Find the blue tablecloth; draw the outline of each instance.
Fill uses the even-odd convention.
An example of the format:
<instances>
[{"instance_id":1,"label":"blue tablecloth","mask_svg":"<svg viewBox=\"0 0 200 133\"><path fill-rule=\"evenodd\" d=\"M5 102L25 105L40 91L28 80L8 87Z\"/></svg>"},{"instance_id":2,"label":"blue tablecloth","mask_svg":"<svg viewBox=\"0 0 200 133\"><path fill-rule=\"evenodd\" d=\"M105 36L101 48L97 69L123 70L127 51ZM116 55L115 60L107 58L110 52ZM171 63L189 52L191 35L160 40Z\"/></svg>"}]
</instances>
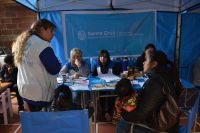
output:
<instances>
[{"instance_id":1,"label":"blue tablecloth","mask_svg":"<svg viewBox=\"0 0 200 133\"><path fill-rule=\"evenodd\" d=\"M89 84L88 91L93 91L94 89L92 87L93 84L106 84L106 81L101 79L97 77L89 77L88 80L89 80ZM146 81L146 77L141 77L134 79L137 80L138 83L136 85L134 82L133 87L133 88L137 90L142 89L142 86L145 81ZM185 89L194 89L195 87L191 82L183 79L180 80L182 84ZM97 89L102 91L107 90L114 90L114 88L108 88L110 89L106 88L105 89L104 88L100 89ZM71 86L74 84L72 83L65 83L66 85ZM112 81L112 83L117 83L117 81ZM79 91L79 90L71 90L74 91ZM83 90L80 90L80 92L81 91Z\"/></svg>"}]
</instances>

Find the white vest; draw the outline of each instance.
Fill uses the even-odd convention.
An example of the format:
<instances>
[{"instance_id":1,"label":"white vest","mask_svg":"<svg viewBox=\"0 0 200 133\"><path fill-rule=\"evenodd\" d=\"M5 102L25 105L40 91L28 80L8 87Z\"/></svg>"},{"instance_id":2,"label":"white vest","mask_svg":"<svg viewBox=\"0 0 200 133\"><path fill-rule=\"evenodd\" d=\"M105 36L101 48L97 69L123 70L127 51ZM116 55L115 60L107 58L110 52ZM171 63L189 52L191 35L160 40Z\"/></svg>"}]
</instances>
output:
<instances>
[{"instance_id":1,"label":"white vest","mask_svg":"<svg viewBox=\"0 0 200 133\"><path fill-rule=\"evenodd\" d=\"M52 100L53 96L53 92L57 87L57 85L56 76L49 74L46 70L41 61L39 57L40 53L46 48L50 46L49 42L43 40L37 36L36 35L32 35L28 40L25 47L24 52L24 56L22 57L22 61L18 66L18 78L17 83L20 95L24 98L34 101L41 101L48 102Z\"/></svg>"}]
</instances>

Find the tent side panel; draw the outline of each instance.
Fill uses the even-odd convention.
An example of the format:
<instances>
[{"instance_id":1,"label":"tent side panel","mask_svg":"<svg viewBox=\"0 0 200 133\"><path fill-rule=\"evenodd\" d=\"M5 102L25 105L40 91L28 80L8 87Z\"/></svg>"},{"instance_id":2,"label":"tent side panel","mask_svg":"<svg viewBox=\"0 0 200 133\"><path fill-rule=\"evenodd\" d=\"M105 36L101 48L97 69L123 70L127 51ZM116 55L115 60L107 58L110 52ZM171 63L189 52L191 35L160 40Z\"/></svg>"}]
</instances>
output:
<instances>
[{"instance_id":1,"label":"tent side panel","mask_svg":"<svg viewBox=\"0 0 200 133\"><path fill-rule=\"evenodd\" d=\"M67 51L63 50L66 48L64 48L63 33L62 21L61 12L59 11L55 12L41 12L40 15L41 18L45 18L51 21L52 22L56 25L56 28L55 35L51 42L53 48L55 53L56 53L56 55L62 63L62 64L66 63L65 52Z\"/></svg>"}]
</instances>

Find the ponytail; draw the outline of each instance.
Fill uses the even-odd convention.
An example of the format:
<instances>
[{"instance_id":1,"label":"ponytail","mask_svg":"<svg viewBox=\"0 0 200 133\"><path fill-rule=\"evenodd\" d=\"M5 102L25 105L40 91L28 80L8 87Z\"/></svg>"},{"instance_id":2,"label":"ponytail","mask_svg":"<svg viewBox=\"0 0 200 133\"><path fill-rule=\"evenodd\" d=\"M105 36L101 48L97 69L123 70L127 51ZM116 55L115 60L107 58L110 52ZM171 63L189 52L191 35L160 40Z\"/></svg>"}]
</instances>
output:
<instances>
[{"instance_id":1,"label":"ponytail","mask_svg":"<svg viewBox=\"0 0 200 133\"><path fill-rule=\"evenodd\" d=\"M27 41L31 34L29 30L23 32L15 39L17 40L13 42L12 47L12 52L14 55L14 59L15 63L17 66L21 63L23 55L24 55L24 49Z\"/></svg>"},{"instance_id":2,"label":"ponytail","mask_svg":"<svg viewBox=\"0 0 200 133\"><path fill-rule=\"evenodd\" d=\"M29 37L33 34L38 35L39 37L40 30L42 26L45 30L48 28L50 28L55 29L56 27L53 23L46 19L36 20L31 26L30 29L23 32L19 35L13 43L12 46L12 51L14 55L15 64L18 66L22 61L22 58L24 54L24 49L27 41Z\"/></svg>"}]
</instances>

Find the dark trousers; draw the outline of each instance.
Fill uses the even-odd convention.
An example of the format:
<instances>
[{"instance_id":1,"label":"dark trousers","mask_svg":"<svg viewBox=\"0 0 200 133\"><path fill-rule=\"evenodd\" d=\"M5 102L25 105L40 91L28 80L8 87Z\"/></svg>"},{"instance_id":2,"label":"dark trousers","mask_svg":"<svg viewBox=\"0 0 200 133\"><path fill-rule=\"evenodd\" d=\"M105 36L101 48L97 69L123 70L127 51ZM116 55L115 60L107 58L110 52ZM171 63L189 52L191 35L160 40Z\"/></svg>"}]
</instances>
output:
<instances>
[{"instance_id":1,"label":"dark trousers","mask_svg":"<svg viewBox=\"0 0 200 133\"><path fill-rule=\"evenodd\" d=\"M30 112L37 112L41 111L43 107L46 107L44 106L33 105L28 103L27 102Z\"/></svg>"},{"instance_id":2,"label":"dark trousers","mask_svg":"<svg viewBox=\"0 0 200 133\"><path fill-rule=\"evenodd\" d=\"M85 99L84 103L83 103L85 108L89 108L90 106L91 98L90 94L91 95L89 92L72 92L72 96L73 102L74 103L80 108L84 108L81 106L82 101L83 100L81 100L83 95L82 94L84 93L84 99Z\"/></svg>"},{"instance_id":3,"label":"dark trousers","mask_svg":"<svg viewBox=\"0 0 200 133\"><path fill-rule=\"evenodd\" d=\"M14 84L11 88L10 86L10 91L13 92L17 93L16 94L16 96L18 104L18 110L22 110L20 111L24 110L24 103L22 98L19 93L18 88L16 84Z\"/></svg>"},{"instance_id":4,"label":"dark trousers","mask_svg":"<svg viewBox=\"0 0 200 133\"><path fill-rule=\"evenodd\" d=\"M157 133L159 132L155 132L149 129L139 126L134 126L132 132L133 133Z\"/></svg>"},{"instance_id":5,"label":"dark trousers","mask_svg":"<svg viewBox=\"0 0 200 133\"><path fill-rule=\"evenodd\" d=\"M113 97L100 97L100 107L103 114L108 113L112 116L113 115L115 100L117 98ZM111 92L103 91L101 93L100 91L100 96L107 95L112 95L112 93Z\"/></svg>"}]
</instances>

